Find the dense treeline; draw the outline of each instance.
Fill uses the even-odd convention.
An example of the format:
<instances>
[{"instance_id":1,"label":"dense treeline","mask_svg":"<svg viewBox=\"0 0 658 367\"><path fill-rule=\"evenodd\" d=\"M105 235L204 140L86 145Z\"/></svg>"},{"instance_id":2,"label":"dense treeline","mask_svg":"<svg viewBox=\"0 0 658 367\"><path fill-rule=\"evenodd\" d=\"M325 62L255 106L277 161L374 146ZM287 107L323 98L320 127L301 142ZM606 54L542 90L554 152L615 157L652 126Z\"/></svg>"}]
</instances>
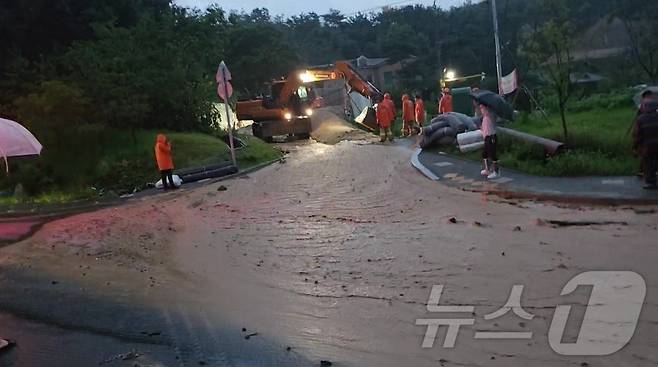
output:
<instances>
[{"instance_id":1,"label":"dense treeline","mask_svg":"<svg viewBox=\"0 0 658 367\"><path fill-rule=\"evenodd\" d=\"M41 191L71 187L110 186L132 167L149 167L150 154L114 156L118 144L144 148L139 129L190 131L207 131L215 114L212 103L217 100L214 73L220 60L226 60L232 70L237 94L245 97L263 90L265 82L285 75L296 68L361 56L403 59L413 54L418 60L405 69L400 77L400 89L435 93L443 67L455 68L461 75L484 72L495 76L494 49L490 4L484 1L446 10L434 7L408 6L375 13L345 15L335 10L325 14L305 13L288 18L274 17L264 8L247 13L230 13L216 6L202 11L175 7L170 0L0 0L0 116L18 120L36 134L46 148L41 159L13 165L14 174L0 182L0 192L21 182ZM658 58L655 31L658 3L639 0L498 0L504 71L518 68L526 82L543 71L556 71L545 65L553 50L564 50L565 44L560 39L572 39L596 22L614 15L622 17L626 26L633 29L633 52L609 67L623 85L656 79ZM544 99L563 106L573 94L567 83L563 98ZM554 74L563 77L571 71L572 65ZM592 65L583 65L589 71L597 71ZM547 4L561 12L548 11Z\"/></svg>"},{"instance_id":2,"label":"dense treeline","mask_svg":"<svg viewBox=\"0 0 658 367\"><path fill-rule=\"evenodd\" d=\"M404 88L434 90L443 67L454 67L462 74L480 73L495 74L492 20L489 2L471 3L447 11L436 7L408 6L378 13L345 15L335 11L325 14L306 13L288 18L272 17L266 9L256 9L249 13L228 13L217 6L201 11L179 8L167 0L18 0L1 2L0 10L0 113L5 116L21 118L37 130L49 130L58 116L38 116L39 111L74 110L78 112L74 124L81 125L91 123L120 128L166 128L180 130L206 129L212 116L210 104L214 99L213 73L220 59L227 60L234 73L236 90L242 95L254 94L269 79L282 76L298 66L320 64L361 55L401 59L414 54L419 60L404 71L401 82ZM544 3L558 0L499 0L499 12L505 71L518 67L525 75L531 67L530 60L522 51L525 39L555 15L545 11ZM621 11L628 1L619 0L585 0L581 1L562 1L576 30L583 30L599 20ZM72 117L65 115L61 124L67 125Z\"/></svg>"}]
</instances>

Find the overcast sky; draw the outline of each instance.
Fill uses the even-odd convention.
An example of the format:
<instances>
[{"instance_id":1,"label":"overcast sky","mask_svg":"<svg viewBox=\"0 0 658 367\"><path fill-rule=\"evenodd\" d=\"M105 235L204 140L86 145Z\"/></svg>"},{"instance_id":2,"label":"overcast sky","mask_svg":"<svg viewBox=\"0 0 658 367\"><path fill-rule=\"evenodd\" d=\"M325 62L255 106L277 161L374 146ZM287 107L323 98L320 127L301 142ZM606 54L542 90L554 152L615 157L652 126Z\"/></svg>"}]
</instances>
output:
<instances>
[{"instance_id":1,"label":"overcast sky","mask_svg":"<svg viewBox=\"0 0 658 367\"><path fill-rule=\"evenodd\" d=\"M197 7L204 10L210 4L219 4L222 8L226 9L249 12L254 8L264 7L269 9L271 15L281 15L289 16L302 13L315 12L319 14L326 14L330 8L341 10L344 14L350 14L362 11L375 11L379 8L385 5L391 4L400 6L417 4L432 5L435 0L413 0L409 1L397 0L369 0L365 1L345 0L312 0L308 1L292 0L173 0L179 5L189 7ZM465 0L436 0L437 5L447 9L452 6L462 4Z\"/></svg>"}]
</instances>

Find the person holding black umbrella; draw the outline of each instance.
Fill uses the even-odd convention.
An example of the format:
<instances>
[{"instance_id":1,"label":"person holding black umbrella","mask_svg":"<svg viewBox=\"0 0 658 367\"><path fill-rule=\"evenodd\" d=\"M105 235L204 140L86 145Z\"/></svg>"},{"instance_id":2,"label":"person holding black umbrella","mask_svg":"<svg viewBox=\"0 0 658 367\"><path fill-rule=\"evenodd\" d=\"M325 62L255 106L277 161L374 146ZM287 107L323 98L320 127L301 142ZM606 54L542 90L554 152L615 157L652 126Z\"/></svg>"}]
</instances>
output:
<instances>
[{"instance_id":1,"label":"person holding black umbrella","mask_svg":"<svg viewBox=\"0 0 658 367\"><path fill-rule=\"evenodd\" d=\"M490 91L484 90L471 91L471 96L478 104L482 114L483 119L481 129L485 142L485 147L483 155L484 164L484 168L481 173L489 179L495 179L500 177L500 173L497 152L497 144L496 125L499 117L511 121L514 119L514 110L512 106L506 102L503 97Z\"/></svg>"},{"instance_id":2,"label":"person holding black umbrella","mask_svg":"<svg viewBox=\"0 0 658 367\"><path fill-rule=\"evenodd\" d=\"M481 111L483 118L481 129L484 139L485 144L483 154L484 168L481 173L484 176L491 180L500 177L499 165L497 151L497 143L496 126L497 116L493 109L488 107L484 104L480 104L479 107Z\"/></svg>"}]
</instances>

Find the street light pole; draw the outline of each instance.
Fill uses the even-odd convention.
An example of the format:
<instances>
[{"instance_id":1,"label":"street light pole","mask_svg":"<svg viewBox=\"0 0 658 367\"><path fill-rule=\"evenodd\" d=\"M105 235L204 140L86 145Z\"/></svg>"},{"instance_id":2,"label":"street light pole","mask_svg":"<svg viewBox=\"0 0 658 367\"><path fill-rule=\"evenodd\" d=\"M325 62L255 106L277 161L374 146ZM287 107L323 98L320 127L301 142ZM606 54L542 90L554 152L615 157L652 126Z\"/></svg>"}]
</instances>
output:
<instances>
[{"instance_id":1,"label":"street light pole","mask_svg":"<svg viewBox=\"0 0 658 367\"><path fill-rule=\"evenodd\" d=\"M501 53L498 20L496 4L496 0L491 0L492 11L493 15L493 22L495 43L496 53L496 64L498 83L499 94L502 93L501 84L502 86L502 76Z\"/></svg>"}]
</instances>

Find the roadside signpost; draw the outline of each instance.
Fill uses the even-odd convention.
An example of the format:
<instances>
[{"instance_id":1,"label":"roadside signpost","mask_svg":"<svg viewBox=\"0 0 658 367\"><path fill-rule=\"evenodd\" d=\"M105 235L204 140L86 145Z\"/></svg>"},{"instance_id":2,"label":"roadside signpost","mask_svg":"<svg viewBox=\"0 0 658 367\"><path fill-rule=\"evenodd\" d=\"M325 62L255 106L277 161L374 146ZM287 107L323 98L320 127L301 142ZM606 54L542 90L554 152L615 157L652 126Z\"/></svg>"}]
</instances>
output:
<instances>
[{"instance_id":1,"label":"roadside signpost","mask_svg":"<svg viewBox=\"0 0 658 367\"><path fill-rule=\"evenodd\" d=\"M218 85L218 90L217 88L218 95L224 102L226 112L228 133L229 135L229 143L232 162L235 167L238 167L235 152L233 136L233 126L231 120L231 116L229 104L229 100L233 93L233 88L229 81L233 78L225 62L221 60L216 76L216 81Z\"/></svg>"}]
</instances>

